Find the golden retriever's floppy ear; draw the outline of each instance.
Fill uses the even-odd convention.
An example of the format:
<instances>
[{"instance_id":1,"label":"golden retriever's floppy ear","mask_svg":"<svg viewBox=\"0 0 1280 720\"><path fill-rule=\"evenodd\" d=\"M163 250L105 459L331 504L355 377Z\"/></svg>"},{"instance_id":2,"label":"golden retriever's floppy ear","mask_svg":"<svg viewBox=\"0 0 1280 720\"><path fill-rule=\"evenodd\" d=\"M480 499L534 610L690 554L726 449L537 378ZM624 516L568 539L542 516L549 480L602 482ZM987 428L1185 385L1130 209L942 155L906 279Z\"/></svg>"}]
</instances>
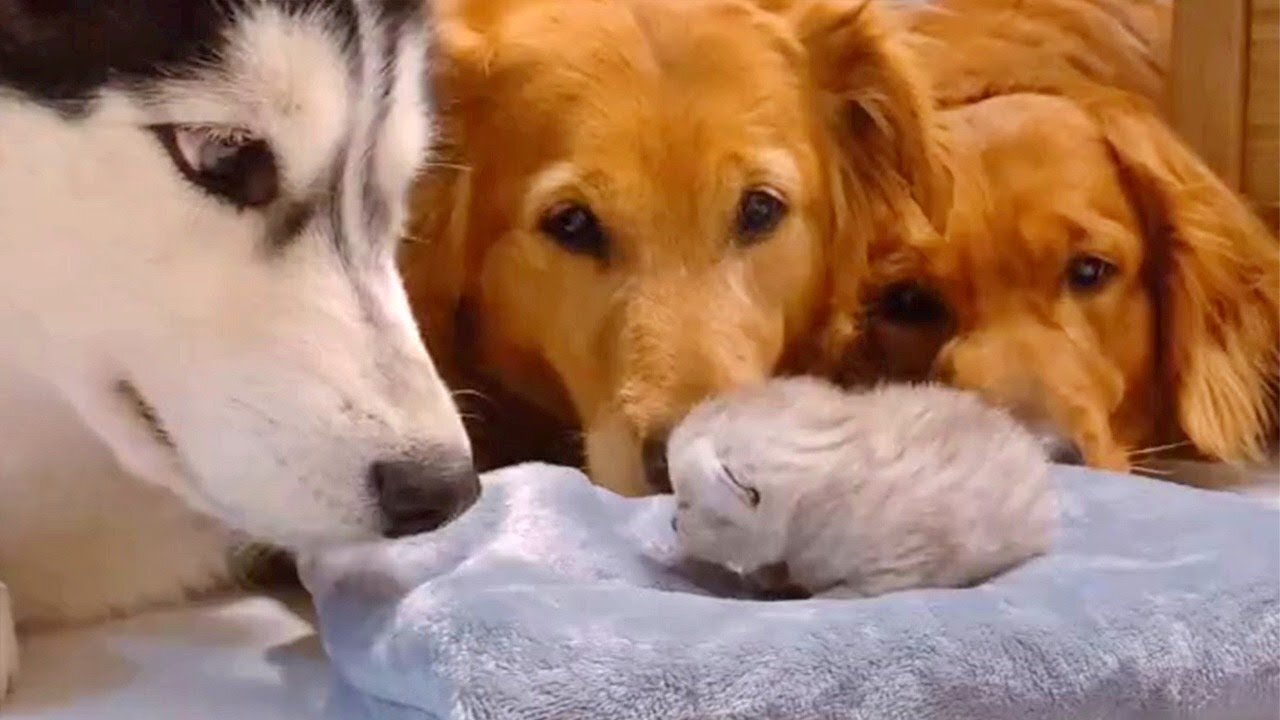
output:
<instances>
[{"instance_id":1,"label":"golden retriever's floppy ear","mask_svg":"<svg viewBox=\"0 0 1280 720\"><path fill-rule=\"evenodd\" d=\"M1258 458L1276 424L1275 386L1280 358L1280 245L1250 209L1187 148L1144 101L1126 96L1101 98L1090 104L1144 223L1150 279L1159 320L1157 341L1163 388L1172 389L1177 421L1183 434L1202 454L1229 461Z\"/></svg>"},{"instance_id":2,"label":"golden retriever's floppy ear","mask_svg":"<svg viewBox=\"0 0 1280 720\"><path fill-rule=\"evenodd\" d=\"M876 245L892 246L938 234L950 205L950 177L943 162L942 137L927 82L897 22L898 17L872 0L758 0L766 9L783 14L791 23L805 53L811 84L817 94L831 145L823 151L835 159L831 167L834 217L830 250L830 306L815 336L811 372L839 372L845 355L858 338L868 251Z\"/></svg>"},{"instance_id":3,"label":"golden retriever's floppy ear","mask_svg":"<svg viewBox=\"0 0 1280 720\"><path fill-rule=\"evenodd\" d=\"M463 0L435 0L431 7L432 21L429 25L432 85L437 99L448 104L469 102L471 93L481 91L492 58L493 46L489 39L474 22L485 18L472 18L465 13L469 8L477 13L482 9L479 3L468 3Z\"/></svg>"},{"instance_id":4,"label":"golden retriever's floppy ear","mask_svg":"<svg viewBox=\"0 0 1280 720\"><path fill-rule=\"evenodd\" d=\"M829 97L831 118L848 166L870 183L885 183L892 175L904 181L910 194L930 219L940 223L944 207L943 169L938 156L936 125L929 85L896 22L897 18L872 0L798 0L787 11L806 50L814 84Z\"/></svg>"},{"instance_id":5,"label":"golden retriever's floppy ear","mask_svg":"<svg viewBox=\"0 0 1280 720\"><path fill-rule=\"evenodd\" d=\"M419 178L411 194L410 218L398 258L407 294L421 333L444 380L456 382L457 349L455 345L457 312L463 298L467 280L467 228L470 200L470 174L465 167L450 164L438 154L428 162L428 167Z\"/></svg>"},{"instance_id":6,"label":"golden retriever's floppy ear","mask_svg":"<svg viewBox=\"0 0 1280 720\"><path fill-rule=\"evenodd\" d=\"M431 83L437 106L435 140L410 196L410 215L398 258L405 287L421 332L438 367L447 382L458 382L457 314L467 285L472 175L470 168L471 159L462 151L467 145L465 117L474 94L481 91L489 53L489 41L462 14L467 4L457 0L438 0L432 8L431 43Z\"/></svg>"}]
</instances>

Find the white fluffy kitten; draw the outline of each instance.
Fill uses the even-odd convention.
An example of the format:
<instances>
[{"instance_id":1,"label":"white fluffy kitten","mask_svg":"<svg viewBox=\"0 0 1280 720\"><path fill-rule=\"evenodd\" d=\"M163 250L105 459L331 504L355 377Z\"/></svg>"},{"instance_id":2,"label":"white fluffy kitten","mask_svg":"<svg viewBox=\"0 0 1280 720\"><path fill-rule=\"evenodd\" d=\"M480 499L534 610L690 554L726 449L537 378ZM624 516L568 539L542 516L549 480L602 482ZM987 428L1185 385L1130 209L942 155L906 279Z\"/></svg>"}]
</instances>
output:
<instances>
[{"instance_id":1,"label":"white fluffy kitten","mask_svg":"<svg viewBox=\"0 0 1280 720\"><path fill-rule=\"evenodd\" d=\"M668 447L669 468L677 502L676 527L681 549L688 557L727 567L772 592L789 587L824 596L869 596L906 588L967 586L1001 572L1048 549L1057 521L1057 501L1042 445L1011 417L965 392L934 385L893 385L852 393L810 377L774 381L708 402L695 409L672 433Z\"/></svg>"}]
</instances>

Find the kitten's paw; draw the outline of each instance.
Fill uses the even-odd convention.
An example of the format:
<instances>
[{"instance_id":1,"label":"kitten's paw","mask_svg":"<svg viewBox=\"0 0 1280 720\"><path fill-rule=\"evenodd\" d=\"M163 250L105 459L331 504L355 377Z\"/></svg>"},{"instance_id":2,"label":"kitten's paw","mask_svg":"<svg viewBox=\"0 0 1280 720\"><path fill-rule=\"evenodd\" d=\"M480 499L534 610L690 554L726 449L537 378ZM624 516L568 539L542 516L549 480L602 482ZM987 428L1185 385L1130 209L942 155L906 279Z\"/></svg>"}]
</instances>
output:
<instances>
[{"instance_id":1,"label":"kitten's paw","mask_svg":"<svg viewBox=\"0 0 1280 720\"><path fill-rule=\"evenodd\" d=\"M15 618L7 586L0 582L0 705L3 705L3 701L18 670L18 648L15 625Z\"/></svg>"}]
</instances>

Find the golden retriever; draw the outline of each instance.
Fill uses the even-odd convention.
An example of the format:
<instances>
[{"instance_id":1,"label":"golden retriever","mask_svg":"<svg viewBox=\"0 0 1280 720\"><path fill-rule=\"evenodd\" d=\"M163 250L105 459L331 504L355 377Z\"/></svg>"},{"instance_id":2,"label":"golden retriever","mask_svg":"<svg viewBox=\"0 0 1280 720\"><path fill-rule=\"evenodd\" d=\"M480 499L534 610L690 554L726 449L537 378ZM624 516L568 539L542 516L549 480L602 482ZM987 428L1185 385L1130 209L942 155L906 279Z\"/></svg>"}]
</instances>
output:
<instances>
[{"instance_id":1,"label":"golden retriever","mask_svg":"<svg viewBox=\"0 0 1280 720\"><path fill-rule=\"evenodd\" d=\"M954 197L942 240L880 245L873 253L866 326L850 371L865 375L938 376L1013 408L1027 420L1061 437L1092 466L1128 470L1152 446L1185 443L1206 458L1231 461L1256 458L1274 432L1277 364L1280 347L1280 248L1261 222L1165 125L1154 108L1134 95L1101 89L1070 98L1030 93L998 96L943 112Z\"/></svg>"},{"instance_id":2,"label":"golden retriever","mask_svg":"<svg viewBox=\"0 0 1280 720\"><path fill-rule=\"evenodd\" d=\"M933 0L908 13L909 43L932 77L934 101L946 107L1012 92L1041 92L1057 94L1100 87L1130 91L1160 106L1165 101L1165 80L1169 63L1172 10L1171 0Z\"/></svg>"},{"instance_id":3,"label":"golden retriever","mask_svg":"<svg viewBox=\"0 0 1280 720\"><path fill-rule=\"evenodd\" d=\"M911 246L879 245L867 291L871 310L848 373L916 377L935 374L1012 406L1062 440L1061 450L1100 467L1128 468L1164 444L1211 460L1255 459L1274 435L1280 249L1262 224L1177 138L1158 116L1168 58L1171 3L1160 0L938 0L910 14L911 45L933 80L933 95L942 112L954 192L944 241Z\"/></svg>"},{"instance_id":4,"label":"golden retriever","mask_svg":"<svg viewBox=\"0 0 1280 720\"><path fill-rule=\"evenodd\" d=\"M581 427L588 470L594 481L621 493L641 494L664 486L665 435L693 404L710 395L765 378L783 367L813 367L854 333L863 247L872 238L935 234L930 219L938 200L932 107L902 38L879 8L860 0L451 0L437 6L437 90L447 129L436 164L418 188L413 234L401 260L407 287L432 354L453 386L479 390L492 406L473 424L480 458L504 463L533 456L548 436ZM482 432L495 419L507 424Z\"/></svg>"}]
</instances>

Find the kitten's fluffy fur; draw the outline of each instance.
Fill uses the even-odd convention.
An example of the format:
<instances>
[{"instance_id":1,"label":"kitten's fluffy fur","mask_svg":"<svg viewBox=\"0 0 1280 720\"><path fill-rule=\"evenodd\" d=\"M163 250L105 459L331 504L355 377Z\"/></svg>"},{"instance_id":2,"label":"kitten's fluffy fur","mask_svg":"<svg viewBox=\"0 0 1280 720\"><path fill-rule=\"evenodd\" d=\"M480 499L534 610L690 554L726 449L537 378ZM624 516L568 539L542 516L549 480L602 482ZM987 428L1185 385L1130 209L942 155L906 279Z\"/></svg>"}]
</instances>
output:
<instances>
[{"instance_id":1,"label":"kitten's fluffy fur","mask_svg":"<svg viewBox=\"0 0 1280 720\"><path fill-rule=\"evenodd\" d=\"M677 506L676 525L681 548L689 557L722 565L770 587L786 581L811 594L867 596L908 588L968 586L1047 550L1057 522L1057 498L1048 477L1049 464L1040 443L1007 414L989 406L971 394L938 386L888 386L851 394L814 378L778 380L706 403L690 414L671 436L668 453Z\"/></svg>"}]
</instances>

